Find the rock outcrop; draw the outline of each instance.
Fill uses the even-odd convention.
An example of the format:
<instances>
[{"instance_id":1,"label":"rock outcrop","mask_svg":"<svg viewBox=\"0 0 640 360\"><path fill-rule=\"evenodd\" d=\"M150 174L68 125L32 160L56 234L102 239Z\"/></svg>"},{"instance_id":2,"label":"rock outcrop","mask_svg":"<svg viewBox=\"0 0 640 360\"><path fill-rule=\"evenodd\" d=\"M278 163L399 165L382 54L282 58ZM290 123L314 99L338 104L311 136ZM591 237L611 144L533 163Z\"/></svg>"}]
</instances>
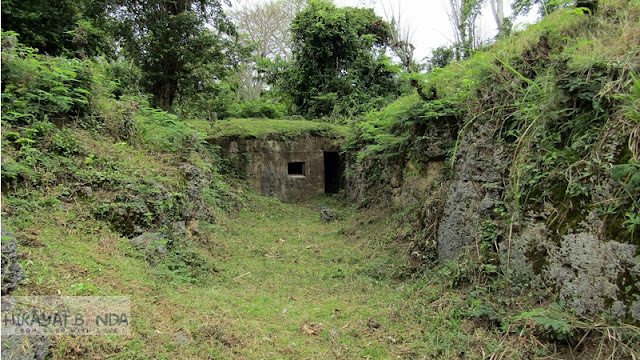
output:
<instances>
[{"instance_id":1,"label":"rock outcrop","mask_svg":"<svg viewBox=\"0 0 640 360\"><path fill-rule=\"evenodd\" d=\"M13 360L41 360L47 358L49 354L50 341L47 336L2 336L1 344L1 348L2 359ZM15 236L4 228L0 230L2 238L2 296L8 295L17 288L25 277L24 272L18 261L19 260L18 245Z\"/></svg>"},{"instance_id":2,"label":"rock outcrop","mask_svg":"<svg viewBox=\"0 0 640 360\"><path fill-rule=\"evenodd\" d=\"M2 295L6 295L13 291L20 283L24 278L24 273L18 261L19 257L18 250L18 245L14 235L3 228L1 229L2 243L2 257L1 261L2 277L2 284L1 291Z\"/></svg>"},{"instance_id":3,"label":"rock outcrop","mask_svg":"<svg viewBox=\"0 0 640 360\"><path fill-rule=\"evenodd\" d=\"M417 243L412 253L419 252L421 258L441 264L454 259L466 248L473 247L482 239L483 226L488 222L496 226L495 240L502 269L516 279L555 289L558 295L575 313L585 316L598 316L605 313L616 318L640 321L640 301L637 297L640 287L640 262L638 244L628 240L629 233L624 234L625 229L614 229L595 204L606 203L615 197L615 182L610 172L593 170L597 175L582 179L580 185L589 190L589 197L582 200L580 207L566 209L571 220L553 221L558 212L552 203L547 203L548 209L537 209L524 200L525 214L511 213L506 210L519 208L507 203L518 197L513 194L511 173L513 156L495 123L477 121L466 128L461 135L452 171L447 177L443 160L444 151L441 146L424 144L429 133L418 134L413 138L411 158L407 153L381 160L366 158L356 161L353 156L348 164L347 193L360 204L382 203L402 207L414 206L418 209ZM625 146L624 139L603 135L598 152L603 157L614 159ZM443 131L431 130L432 134L449 134L451 127L442 121Z\"/></svg>"}]
</instances>

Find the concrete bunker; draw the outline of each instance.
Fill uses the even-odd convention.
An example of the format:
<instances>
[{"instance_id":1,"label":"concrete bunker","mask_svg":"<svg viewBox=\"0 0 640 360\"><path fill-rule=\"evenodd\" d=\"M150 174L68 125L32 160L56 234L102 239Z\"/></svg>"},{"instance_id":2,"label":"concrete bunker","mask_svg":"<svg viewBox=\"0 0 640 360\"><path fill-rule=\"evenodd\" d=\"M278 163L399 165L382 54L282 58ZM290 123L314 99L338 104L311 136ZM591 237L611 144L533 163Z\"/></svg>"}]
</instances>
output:
<instances>
[{"instance_id":1,"label":"concrete bunker","mask_svg":"<svg viewBox=\"0 0 640 360\"><path fill-rule=\"evenodd\" d=\"M263 195L276 197L284 201L299 201L308 199L325 193L332 194L338 193L343 186L344 165L340 153L341 149L335 139L316 136L303 136L280 140L258 139L218 138L214 142L220 146L222 157L230 161L237 171L245 176L256 190Z\"/></svg>"}]
</instances>

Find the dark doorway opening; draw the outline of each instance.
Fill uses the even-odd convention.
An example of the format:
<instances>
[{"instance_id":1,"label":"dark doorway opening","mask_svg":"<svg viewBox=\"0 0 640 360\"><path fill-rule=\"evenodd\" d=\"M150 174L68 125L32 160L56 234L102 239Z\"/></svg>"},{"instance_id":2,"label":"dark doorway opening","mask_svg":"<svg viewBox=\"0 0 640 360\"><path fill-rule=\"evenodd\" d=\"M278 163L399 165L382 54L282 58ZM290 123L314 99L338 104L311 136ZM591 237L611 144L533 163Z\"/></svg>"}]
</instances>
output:
<instances>
[{"instance_id":1,"label":"dark doorway opening","mask_svg":"<svg viewBox=\"0 0 640 360\"><path fill-rule=\"evenodd\" d=\"M325 185L325 193L338 193L341 187L342 170L342 166L340 158L340 154L337 152L324 152Z\"/></svg>"},{"instance_id":2,"label":"dark doorway opening","mask_svg":"<svg viewBox=\"0 0 640 360\"><path fill-rule=\"evenodd\" d=\"M289 162L288 165L288 175L304 176L305 174L305 163L303 162Z\"/></svg>"}]
</instances>

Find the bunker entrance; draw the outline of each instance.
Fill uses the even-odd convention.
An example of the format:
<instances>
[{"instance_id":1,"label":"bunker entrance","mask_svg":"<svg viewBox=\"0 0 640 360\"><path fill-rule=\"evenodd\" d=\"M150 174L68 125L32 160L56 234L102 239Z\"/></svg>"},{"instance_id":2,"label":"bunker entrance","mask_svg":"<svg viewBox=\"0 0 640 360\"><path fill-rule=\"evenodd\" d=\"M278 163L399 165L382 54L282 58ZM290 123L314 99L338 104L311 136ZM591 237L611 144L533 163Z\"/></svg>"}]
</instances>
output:
<instances>
[{"instance_id":1,"label":"bunker entrance","mask_svg":"<svg viewBox=\"0 0 640 360\"><path fill-rule=\"evenodd\" d=\"M342 165L340 160L340 156L338 152L324 152L324 159L325 181L325 193L336 193L340 190L341 186Z\"/></svg>"}]
</instances>

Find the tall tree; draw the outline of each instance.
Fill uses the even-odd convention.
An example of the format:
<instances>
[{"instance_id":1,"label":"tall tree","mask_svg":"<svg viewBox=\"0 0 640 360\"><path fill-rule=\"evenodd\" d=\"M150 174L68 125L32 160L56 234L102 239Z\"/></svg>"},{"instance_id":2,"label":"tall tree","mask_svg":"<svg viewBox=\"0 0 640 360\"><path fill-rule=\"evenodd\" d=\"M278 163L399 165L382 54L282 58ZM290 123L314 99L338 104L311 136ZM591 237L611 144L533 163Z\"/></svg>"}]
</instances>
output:
<instances>
[{"instance_id":1,"label":"tall tree","mask_svg":"<svg viewBox=\"0 0 640 360\"><path fill-rule=\"evenodd\" d=\"M498 36L502 36L504 34L508 33L508 30L505 25L504 4L504 0L489 0L494 17L498 30Z\"/></svg>"},{"instance_id":2,"label":"tall tree","mask_svg":"<svg viewBox=\"0 0 640 360\"><path fill-rule=\"evenodd\" d=\"M307 0L270 0L266 2L258 3L243 2L239 8L233 10L229 14L237 29L240 41L254 48L254 57L250 63L244 64L238 68L235 76L238 87L236 94L239 100L256 100L260 95L265 82L256 69L257 65L268 59L273 60L277 57L290 61L291 55L290 43L291 39L289 28L296 14L306 7Z\"/></svg>"},{"instance_id":3,"label":"tall tree","mask_svg":"<svg viewBox=\"0 0 640 360\"><path fill-rule=\"evenodd\" d=\"M375 14L373 9L353 8L339 8L327 1L311 1L308 7L297 15L291 26L293 59L289 68L280 78L299 112L311 116L323 116L335 112L342 113L362 111L366 104L394 94L398 91L398 84L396 75L384 51L390 40L390 30L388 24Z\"/></svg>"},{"instance_id":4,"label":"tall tree","mask_svg":"<svg viewBox=\"0 0 640 360\"><path fill-rule=\"evenodd\" d=\"M415 76L424 66L417 65L414 58L414 53L415 47L412 39L415 31L412 27L410 23L406 23L402 14L402 10L399 6L397 13L391 1L386 2L381 2L386 20L389 24L391 37L390 47L399 59L402 65L409 75L410 84L414 87L421 98L425 100L429 100L430 96L424 93L422 82Z\"/></svg>"},{"instance_id":5,"label":"tall tree","mask_svg":"<svg viewBox=\"0 0 640 360\"><path fill-rule=\"evenodd\" d=\"M257 3L243 2L240 6L229 13L230 18L232 19L237 29L238 34L244 41L254 44L257 58L273 58L279 56L288 61L291 53L290 46L290 37L289 27L296 14L305 8L308 1L304 0L271 0L266 2Z\"/></svg>"},{"instance_id":6,"label":"tall tree","mask_svg":"<svg viewBox=\"0 0 640 360\"><path fill-rule=\"evenodd\" d=\"M40 53L56 56L78 56L82 57L108 53L112 50L112 42L108 40L107 21L105 9L105 0L2 0L1 12L2 28L6 31L14 31L20 34L20 42L29 47L37 48Z\"/></svg>"},{"instance_id":7,"label":"tall tree","mask_svg":"<svg viewBox=\"0 0 640 360\"><path fill-rule=\"evenodd\" d=\"M431 72L438 68L443 68L450 64L454 59L454 46L441 46L432 50L432 55L429 59L427 66L427 71Z\"/></svg>"},{"instance_id":8,"label":"tall tree","mask_svg":"<svg viewBox=\"0 0 640 360\"><path fill-rule=\"evenodd\" d=\"M481 12L483 0L449 0L450 9L449 10L449 16L454 32L455 37L456 59L459 60L470 57L473 49L475 49L480 45L480 39L478 35L478 18Z\"/></svg>"},{"instance_id":9,"label":"tall tree","mask_svg":"<svg viewBox=\"0 0 640 360\"><path fill-rule=\"evenodd\" d=\"M2 0L2 30L10 30L20 33L20 42L30 47L37 48L41 53L45 53L53 56L60 55L67 49L71 49L73 45L71 37L66 34L75 28L75 24L79 19L79 12L78 3L74 1L40 0Z\"/></svg>"},{"instance_id":10,"label":"tall tree","mask_svg":"<svg viewBox=\"0 0 640 360\"><path fill-rule=\"evenodd\" d=\"M125 50L138 64L143 72L143 80L147 90L154 95L154 105L166 110L170 110L178 92L188 84L197 87L201 79L200 73L195 70L206 66L209 70L205 76L222 76L225 69L224 64L228 59L225 51L230 42L222 36L236 33L234 27L224 13L221 1L229 4L228 0L115 0L112 10L120 24L120 34Z\"/></svg>"},{"instance_id":11,"label":"tall tree","mask_svg":"<svg viewBox=\"0 0 640 360\"><path fill-rule=\"evenodd\" d=\"M386 21L389 22L391 38L390 47L399 58L404 68L409 72L415 72L415 66L414 53L415 47L412 39L415 31L412 27L410 23L406 23L402 15L402 8L399 6L397 13L391 1L386 2L388 3L382 2L383 9Z\"/></svg>"},{"instance_id":12,"label":"tall tree","mask_svg":"<svg viewBox=\"0 0 640 360\"><path fill-rule=\"evenodd\" d=\"M560 2L552 0L514 0L511 5L512 7L514 17L525 15L529 13L533 7L539 6L539 12L542 17L556 10L559 6Z\"/></svg>"}]
</instances>

